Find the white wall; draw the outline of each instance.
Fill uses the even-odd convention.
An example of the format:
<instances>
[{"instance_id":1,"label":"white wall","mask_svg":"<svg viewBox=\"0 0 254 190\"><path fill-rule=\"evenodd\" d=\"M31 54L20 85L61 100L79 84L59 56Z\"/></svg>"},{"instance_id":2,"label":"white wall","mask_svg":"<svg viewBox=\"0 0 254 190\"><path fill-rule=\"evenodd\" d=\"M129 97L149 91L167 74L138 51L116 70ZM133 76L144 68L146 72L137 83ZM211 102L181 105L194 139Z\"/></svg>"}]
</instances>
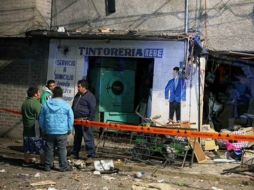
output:
<instances>
[{"instance_id":1,"label":"white wall","mask_svg":"<svg viewBox=\"0 0 254 190\"><path fill-rule=\"evenodd\" d=\"M202 124L203 101L204 91L205 68L206 64L206 61L203 57L200 60L200 69L199 71L198 65L194 64L190 67L190 74L188 78L188 80L186 80L186 102L182 103L181 107L182 111L181 116L182 121L188 121L192 123L195 123L190 127L197 128L198 128L198 107L199 109L198 103L200 100L200 124ZM199 77L200 75L200 92L198 91ZM200 98L198 98L199 96L200 94Z\"/></svg>"}]
</instances>

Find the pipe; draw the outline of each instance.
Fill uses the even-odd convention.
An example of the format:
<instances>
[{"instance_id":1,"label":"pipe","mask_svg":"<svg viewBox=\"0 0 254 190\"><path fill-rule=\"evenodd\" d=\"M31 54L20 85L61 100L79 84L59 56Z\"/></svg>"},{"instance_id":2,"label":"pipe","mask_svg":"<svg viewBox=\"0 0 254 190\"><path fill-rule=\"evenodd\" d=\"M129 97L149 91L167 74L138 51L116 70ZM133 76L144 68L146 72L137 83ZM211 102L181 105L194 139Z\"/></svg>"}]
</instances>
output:
<instances>
[{"instance_id":1,"label":"pipe","mask_svg":"<svg viewBox=\"0 0 254 190\"><path fill-rule=\"evenodd\" d=\"M189 21L188 23L189 17L189 1L187 0L185 0L185 16L184 27L184 31L186 35L188 32L188 27Z\"/></svg>"},{"instance_id":2,"label":"pipe","mask_svg":"<svg viewBox=\"0 0 254 190\"><path fill-rule=\"evenodd\" d=\"M204 21L205 27L205 34L204 39L205 39L204 43L204 47L207 47L208 46L207 42L208 44L207 40L208 42L207 37L208 39L208 33L207 24L208 20L207 7L207 0L205 0L205 23Z\"/></svg>"},{"instance_id":3,"label":"pipe","mask_svg":"<svg viewBox=\"0 0 254 190\"><path fill-rule=\"evenodd\" d=\"M199 57L197 62L198 70L198 131L201 131L201 120L200 122L201 118L201 109L200 111L201 107L201 96L200 98L201 94L201 90L200 88L201 82L201 75L200 77L201 73L201 69L200 66L201 68L200 61L200 57ZM200 142L200 139L197 140Z\"/></svg>"},{"instance_id":4,"label":"pipe","mask_svg":"<svg viewBox=\"0 0 254 190\"><path fill-rule=\"evenodd\" d=\"M53 30L53 14L56 13L52 11L56 11L54 9L55 4L54 1L56 0L51 0L51 8L50 21L50 29L49 27L50 31Z\"/></svg>"}]
</instances>

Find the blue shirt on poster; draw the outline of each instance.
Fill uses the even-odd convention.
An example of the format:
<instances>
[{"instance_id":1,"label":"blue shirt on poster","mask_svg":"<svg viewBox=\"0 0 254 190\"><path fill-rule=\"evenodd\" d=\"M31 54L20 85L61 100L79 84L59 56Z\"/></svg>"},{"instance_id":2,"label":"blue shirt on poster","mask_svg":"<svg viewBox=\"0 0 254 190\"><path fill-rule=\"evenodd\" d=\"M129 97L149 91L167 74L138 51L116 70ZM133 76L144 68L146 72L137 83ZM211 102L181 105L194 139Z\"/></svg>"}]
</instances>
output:
<instances>
[{"instance_id":1,"label":"blue shirt on poster","mask_svg":"<svg viewBox=\"0 0 254 190\"><path fill-rule=\"evenodd\" d=\"M165 88L165 99L169 99L169 102L177 102L186 101L186 87L185 80L179 78L177 81L174 77L174 79L169 80Z\"/></svg>"}]
</instances>

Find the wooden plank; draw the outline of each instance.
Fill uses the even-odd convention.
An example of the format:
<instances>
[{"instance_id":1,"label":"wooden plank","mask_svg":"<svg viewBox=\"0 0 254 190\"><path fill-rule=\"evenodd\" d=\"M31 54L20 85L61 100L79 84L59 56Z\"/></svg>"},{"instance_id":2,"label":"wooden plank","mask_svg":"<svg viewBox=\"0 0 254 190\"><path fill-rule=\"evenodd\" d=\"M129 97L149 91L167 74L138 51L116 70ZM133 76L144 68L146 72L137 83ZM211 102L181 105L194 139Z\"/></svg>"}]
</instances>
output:
<instances>
[{"instance_id":1,"label":"wooden plank","mask_svg":"<svg viewBox=\"0 0 254 190\"><path fill-rule=\"evenodd\" d=\"M37 186L50 185L54 185L57 183L51 180L44 180L46 181L41 181L32 183L29 185L33 186Z\"/></svg>"},{"instance_id":2,"label":"wooden plank","mask_svg":"<svg viewBox=\"0 0 254 190\"><path fill-rule=\"evenodd\" d=\"M198 162L199 163L203 163L207 161L206 156L203 150L202 149L202 148L199 142L196 140L196 143L194 140L192 140L188 139L188 141L190 145L194 152L196 158ZM194 143L194 141L195 142L195 146Z\"/></svg>"}]
</instances>

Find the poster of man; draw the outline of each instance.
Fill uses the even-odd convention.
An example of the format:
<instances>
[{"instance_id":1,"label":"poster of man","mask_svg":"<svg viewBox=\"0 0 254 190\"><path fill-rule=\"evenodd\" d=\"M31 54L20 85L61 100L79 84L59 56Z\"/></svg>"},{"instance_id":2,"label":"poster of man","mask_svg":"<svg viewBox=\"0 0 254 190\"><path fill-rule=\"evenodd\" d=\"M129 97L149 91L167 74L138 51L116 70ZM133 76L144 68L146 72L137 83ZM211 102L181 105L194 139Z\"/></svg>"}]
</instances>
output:
<instances>
[{"instance_id":1,"label":"poster of man","mask_svg":"<svg viewBox=\"0 0 254 190\"><path fill-rule=\"evenodd\" d=\"M174 113L176 116L176 121L181 121L181 103L182 101L186 101L186 85L185 80L180 74L180 68L178 67L174 67L173 70L173 78L169 80L165 88L165 99L169 101L169 121L173 121L174 117Z\"/></svg>"}]
</instances>

